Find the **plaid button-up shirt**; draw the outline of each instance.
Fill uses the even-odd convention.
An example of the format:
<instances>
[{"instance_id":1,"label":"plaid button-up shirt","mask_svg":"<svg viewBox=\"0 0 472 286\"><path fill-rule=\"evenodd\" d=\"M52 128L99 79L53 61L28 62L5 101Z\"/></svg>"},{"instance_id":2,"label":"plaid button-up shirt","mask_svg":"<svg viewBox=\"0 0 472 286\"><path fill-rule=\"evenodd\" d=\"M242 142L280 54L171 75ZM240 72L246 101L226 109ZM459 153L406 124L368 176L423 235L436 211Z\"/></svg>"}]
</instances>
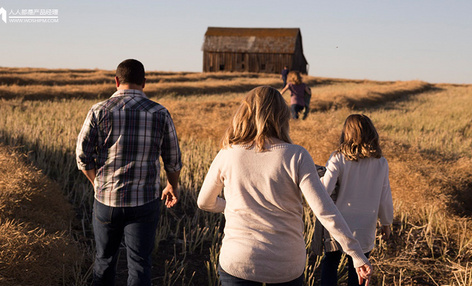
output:
<instances>
[{"instance_id":1,"label":"plaid button-up shirt","mask_svg":"<svg viewBox=\"0 0 472 286\"><path fill-rule=\"evenodd\" d=\"M180 150L174 124L168 111L161 105L148 99L144 93L138 90L118 90L109 99L94 105L89 111L78 138L76 151L78 168L82 170L96 169L95 188L95 198L100 202L108 206L117 207L132 207L142 205L159 198L160 172L159 156L163 158L164 168L167 172L178 172L182 167Z\"/></svg>"}]
</instances>

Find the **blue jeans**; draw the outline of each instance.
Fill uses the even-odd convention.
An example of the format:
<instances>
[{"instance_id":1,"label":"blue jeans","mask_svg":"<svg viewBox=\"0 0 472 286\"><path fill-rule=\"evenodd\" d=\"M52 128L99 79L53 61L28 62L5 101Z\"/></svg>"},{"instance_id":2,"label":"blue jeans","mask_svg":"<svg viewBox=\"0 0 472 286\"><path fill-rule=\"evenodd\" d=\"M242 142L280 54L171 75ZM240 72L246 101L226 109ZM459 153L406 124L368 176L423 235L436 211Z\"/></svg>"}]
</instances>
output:
<instances>
[{"instance_id":1,"label":"blue jeans","mask_svg":"<svg viewBox=\"0 0 472 286\"><path fill-rule=\"evenodd\" d=\"M136 207L109 207L95 200L93 210L93 225L96 247L96 254L93 272L93 285L115 285L115 278L119 249L123 236L126 245L127 253L128 275L128 285L151 285L151 277L152 253L154 248L156 231L159 218L159 211L160 201L156 200L144 205Z\"/></svg>"},{"instance_id":2,"label":"blue jeans","mask_svg":"<svg viewBox=\"0 0 472 286\"><path fill-rule=\"evenodd\" d=\"M321 265L321 286L326 286L337 285L337 279L338 281L337 274L338 266L340 262L342 255L342 251L336 251L332 252L326 252L322 260ZM348 286L359 286L359 284L356 270L353 264L352 258L349 256L347 256L348 260ZM370 252L364 254L368 259ZM361 284L364 285L365 283Z\"/></svg>"},{"instance_id":3,"label":"blue jeans","mask_svg":"<svg viewBox=\"0 0 472 286\"><path fill-rule=\"evenodd\" d=\"M291 107L291 114L293 119L297 119L299 118L299 114L304 108L304 106L295 104L292 104Z\"/></svg>"},{"instance_id":4,"label":"blue jeans","mask_svg":"<svg viewBox=\"0 0 472 286\"><path fill-rule=\"evenodd\" d=\"M227 273L219 266L218 268L219 278L220 281L222 286L262 286L263 284L264 283L251 281L239 278L231 275ZM303 286L304 280L304 275L303 273L300 277L294 280L282 283L266 283L267 286Z\"/></svg>"}]
</instances>

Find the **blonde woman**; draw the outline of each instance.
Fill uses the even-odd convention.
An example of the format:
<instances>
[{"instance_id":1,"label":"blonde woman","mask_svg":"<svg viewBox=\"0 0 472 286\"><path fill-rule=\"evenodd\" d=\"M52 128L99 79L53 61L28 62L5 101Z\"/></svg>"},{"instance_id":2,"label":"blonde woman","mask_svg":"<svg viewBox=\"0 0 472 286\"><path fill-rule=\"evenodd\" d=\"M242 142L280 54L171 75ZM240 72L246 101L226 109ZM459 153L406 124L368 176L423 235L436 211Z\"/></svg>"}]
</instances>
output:
<instances>
[{"instance_id":1,"label":"blonde woman","mask_svg":"<svg viewBox=\"0 0 472 286\"><path fill-rule=\"evenodd\" d=\"M391 191L389 181L389 170L387 161L382 155L382 151L379 144L379 136L372 122L366 115L352 114L345 120L338 149L332 154L326 165L327 170L322 178L323 184L330 195L338 182L339 186L336 198L336 205L348 224L355 237L359 242L364 253L368 257L375 244L375 235L378 218L381 224L381 230L386 239L390 234L390 226L393 220L393 207ZM328 235L325 239L325 254L322 263L321 285L337 285L337 271L342 253L335 242ZM348 286L359 285L352 263L352 259L348 257L349 272L348 277Z\"/></svg>"},{"instance_id":2,"label":"blonde woman","mask_svg":"<svg viewBox=\"0 0 472 286\"><path fill-rule=\"evenodd\" d=\"M288 75L288 83L281 92L282 96L288 89L291 93L291 113L293 119L299 119L299 113L305 108L305 112L303 118L304 120L308 114L308 106L309 102L306 102L305 97L311 97L311 91L308 86L302 82L301 74L297 71L290 71Z\"/></svg>"},{"instance_id":3,"label":"blonde woman","mask_svg":"<svg viewBox=\"0 0 472 286\"><path fill-rule=\"evenodd\" d=\"M321 183L311 156L303 147L292 144L289 134L289 125L290 111L280 93L274 88L265 86L255 88L248 93L233 117L232 122L223 139L223 146L211 165L198 196L198 207L209 212L224 212L226 221L219 262L220 281L223 286L232 285L273 285L303 285L306 251L303 235L303 195L318 218L340 243L345 251L352 256L361 280L369 281L372 270L368 260ZM223 191L224 198L218 195Z\"/></svg>"}]
</instances>

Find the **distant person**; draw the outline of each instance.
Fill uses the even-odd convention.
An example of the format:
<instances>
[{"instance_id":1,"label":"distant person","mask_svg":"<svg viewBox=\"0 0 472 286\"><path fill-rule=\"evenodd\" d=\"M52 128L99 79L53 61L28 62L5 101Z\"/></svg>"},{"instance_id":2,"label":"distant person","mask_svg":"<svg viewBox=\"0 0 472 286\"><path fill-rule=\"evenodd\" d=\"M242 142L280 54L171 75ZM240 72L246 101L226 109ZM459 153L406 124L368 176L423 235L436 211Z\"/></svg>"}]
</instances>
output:
<instances>
[{"instance_id":1,"label":"distant person","mask_svg":"<svg viewBox=\"0 0 472 286\"><path fill-rule=\"evenodd\" d=\"M355 237L361 245L363 253L368 257L374 247L377 219L380 219L382 233L387 240L390 235L390 226L393 220L393 208L391 191L389 181L389 169L387 161L382 155L382 151L379 145L379 136L371 120L365 115L354 114L347 117L342 132L338 149L332 154L326 166L326 171L321 180L330 196L338 183L339 184L336 196L336 205L348 224ZM342 253L336 238L332 239L328 234L325 238L325 255L321 264L321 285L337 285L337 271ZM352 263L352 259L348 253L348 265L349 269L348 280L348 286L360 285Z\"/></svg>"},{"instance_id":2,"label":"distant person","mask_svg":"<svg viewBox=\"0 0 472 286\"><path fill-rule=\"evenodd\" d=\"M96 247L96 253L93 274L94 285L114 285L119 248L123 235L126 246L128 266L128 285L151 285L152 254L154 247L156 230L159 218L160 200L164 200L167 207L173 207L178 202L178 179L182 165L180 150L174 124L168 111L161 105L148 99L143 91L145 84L145 75L144 66L138 60L128 59L118 65L115 79L117 90L110 98L93 106L89 111L79 135L76 149L78 168L83 171L94 187L93 225ZM161 155L167 177L167 184L160 197L160 166L159 159Z\"/></svg>"},{"instance_id":3,"label":"distant person","mask_svg":"<svg viewBox=\"0 0 472 286\"><path fill-rule=\"evenodd\" d=\"M281 72L281 78L283 81L283 87L281 88L284 88L286 86L287 82L287 77L289 72L289 68L288 66L284 66L283 70Z\"/></svg>"},{"instance_id":4,"label":"distant person","mask_svg":"<svg viewBox=\"0 0 472 286\"><path fill-rule=\"evenodd\" d=\"M288 83L285 87L281 92L282 96L288 89L291 93L291 114L293 119L299 119L299 113L304 109L306 105L305 100L305 94L310 94L311 97L311 91L306 84L302 82L302 79L299 71L290 71L288 78ZM303 119L307 118L305 115ZM305 114L308 115L308 112Z\"/></svg>"},{"instance_id":5,"label":"distant person","mask_svg":"<svg viewBox=\"0 0 472 286\"><path fill-rule=\"evenodd\" d=\"M198 207L204 210L214 212L223 212L226 220L218 267L220 281L223 286L232 285L274 285L303 285L306 254L306 247L303 235L304 226L303 217L303 194L312 210L322 223L331 231L347 253L352 256L361 280L369 281L372 270L368 260L321 183L311 156L303 147L293 144L289 136L290 111L281 94L274 88L265 86L255 88L248 93L233 117L232 122L223 139L223 147L212 163L198 196ZM224 198L218 195L223 191Z\"/></svg>"}]
</instances>

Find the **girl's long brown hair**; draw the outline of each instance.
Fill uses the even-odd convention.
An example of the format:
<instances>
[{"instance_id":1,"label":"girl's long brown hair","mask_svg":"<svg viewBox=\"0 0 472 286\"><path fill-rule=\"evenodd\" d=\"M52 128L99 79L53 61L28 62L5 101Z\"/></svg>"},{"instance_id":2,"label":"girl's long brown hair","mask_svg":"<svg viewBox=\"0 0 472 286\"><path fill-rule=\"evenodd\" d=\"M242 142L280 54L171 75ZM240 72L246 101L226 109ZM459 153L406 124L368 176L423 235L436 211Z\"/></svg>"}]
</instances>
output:
<instances>
[{"instance_id":1,"label":"girl's long brown hair","mask_svg":"<svg viewBox=\"0 0 472 286\"><path fill-rule=\"evenodd\" d=\"M302 83L302 79L301 75L299 71L290 71L288 75L288 81L295 85L300 85Z\"/></svg>"},{"instance_id":2,"label":"girl's long brown hair","mask_svg":"<svg viewBox=\"0 0 472 286\"><path fill-rule=\"evenodd\" d=\"M255 88L248 93L233 117L231 125L226 131L222 143L224 149L234 144L239 145L248 145L248 148L255 146L258 151L265 151L264 144L269 138L276 138L288 143L292 143L289 133L289 127L290 111L285 101L277 89L267 86L261 86Z\"/></svg>"},{"instance_id":3,"label":"girl's long brown hair","mask_svg":"<svg viewBox=\"0 0 472 286\"><path fill-rule=\"evenodd\" d=\"M337 151L341 153L349 160L357 161L360 159L372 157L374 158L378 158L382 157L382 151L379 144L379 135L370 118L365 115L357 114L353 114L348 116L344 124L340 140L340 144Z\"/></svg>"}]
</instances>

